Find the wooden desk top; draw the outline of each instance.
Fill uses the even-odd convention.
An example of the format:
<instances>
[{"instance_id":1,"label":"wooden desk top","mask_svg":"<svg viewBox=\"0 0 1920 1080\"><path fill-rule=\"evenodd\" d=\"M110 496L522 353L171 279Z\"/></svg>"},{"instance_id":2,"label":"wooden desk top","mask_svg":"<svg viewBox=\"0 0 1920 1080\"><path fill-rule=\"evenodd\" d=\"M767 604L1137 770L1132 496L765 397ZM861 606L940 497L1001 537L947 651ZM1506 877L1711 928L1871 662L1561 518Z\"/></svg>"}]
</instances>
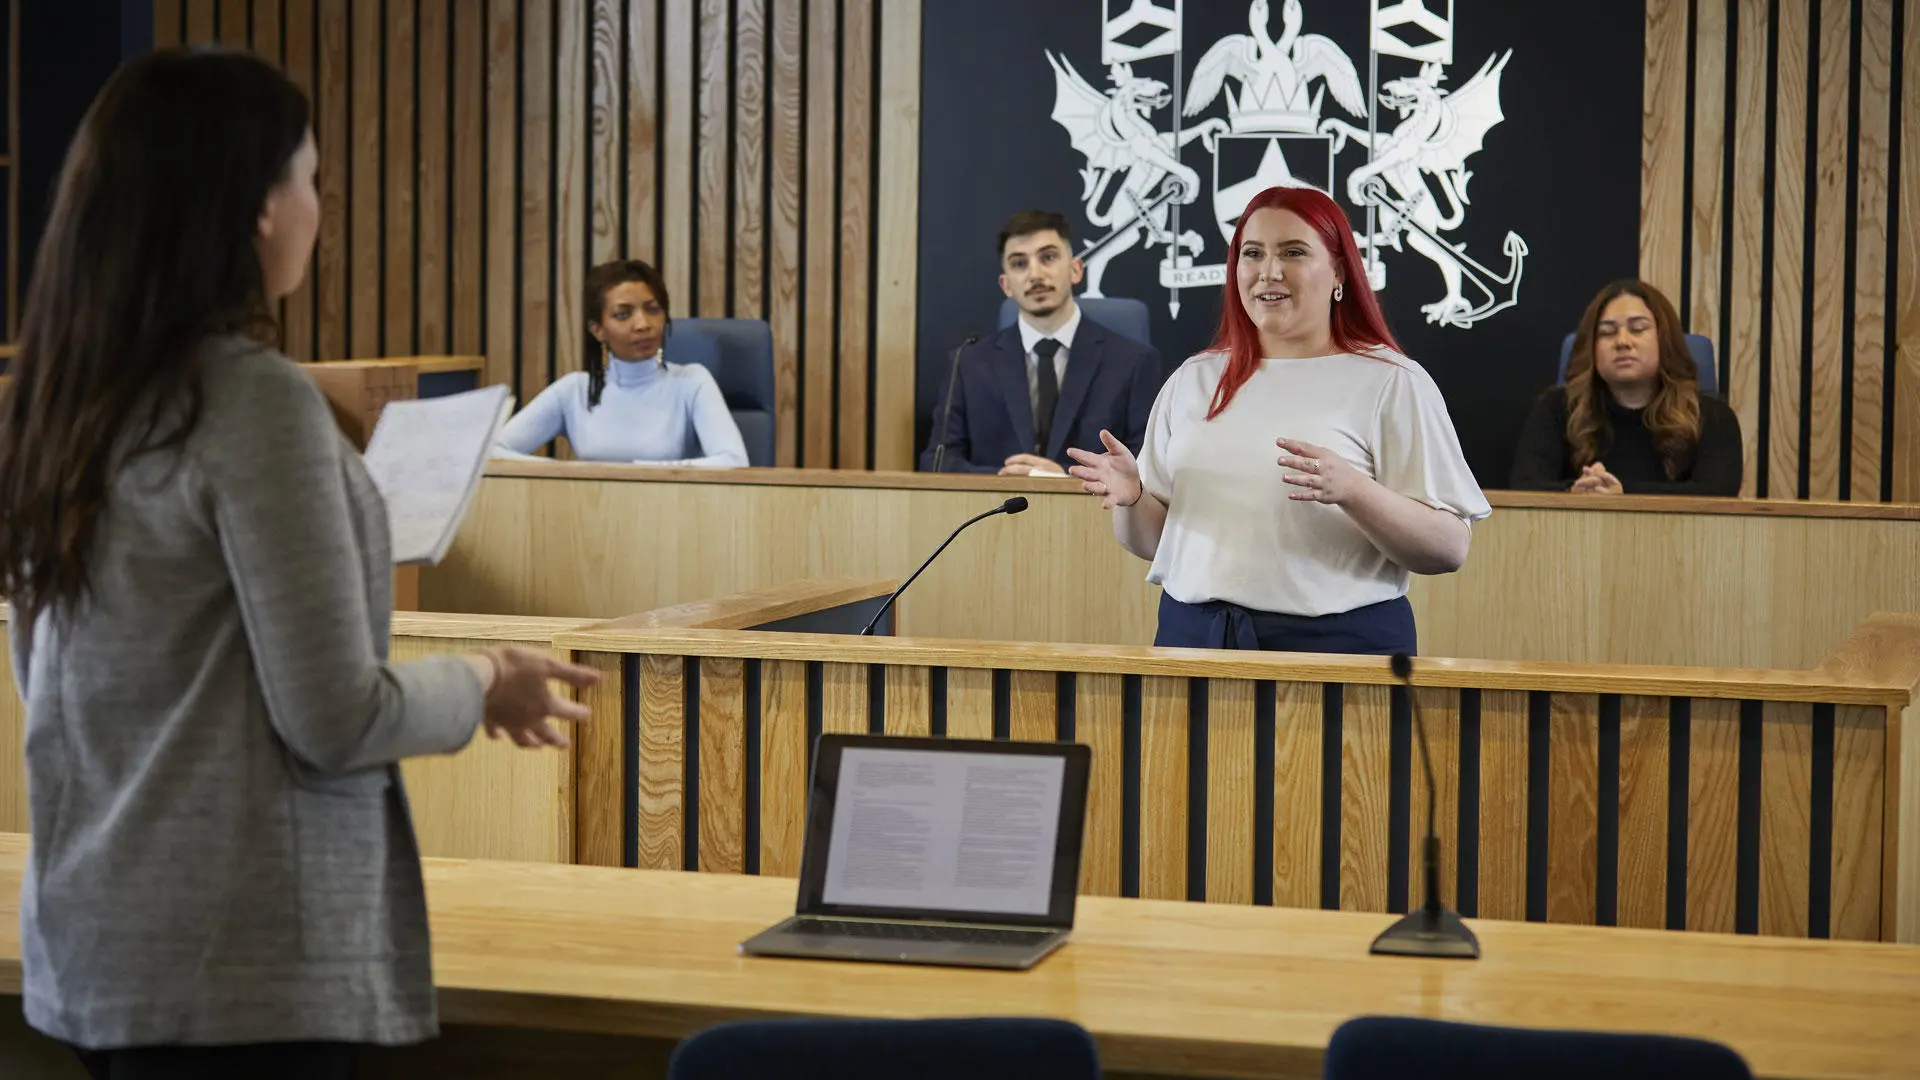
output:
<instances>
[{"instance_id":1,"label":"wooden desk top","mask_svg":"<svg viewBox=\"0 0 1920 1080\"><path fill-rule=\"evenodd\" d=\"M1079 482L1068 478L999 477L967 474L931 474L914 472L779 468L705 469L587 462L492 459L485 474L493 477L766 486L779 486L1080 495ZM1657 496L1592 496L1553 492L1493 491L1485 492L1494 508L1573 510L1764 517L1886 519L1920 521L1920 505Z\"/></svg>"},{"instance_id":2,"label":"wooden desk top","mask_svg":"<svg viewBox=\"0 0 1920 1080\"><path fill-rule=\"evenodd\" d=\"M792 880L428 859L427 881L443 1022L673 1038L725 1019L802 1014L907 1018L976 1014L1054 1016L1076 1021L1093 1032L1110 1069L1230 1077L1317 1077L1325 1043L1338 1023L1355 1015L1382 1013L1519 1026L1670 1033L1717 1039L1740 1051L1761 1077L1865 1078L1911 1076L1920 1051L1920 948L1476 921L1486 959L1472 963L1369 957L1365 950L1387 916L1151 901L1083 899L1073 943L1029 974L743 958L735 943L791 912L795 890ZM0 834L0 993L19 993L18 893L26 839Z\"/></svg>"}]
</instances>

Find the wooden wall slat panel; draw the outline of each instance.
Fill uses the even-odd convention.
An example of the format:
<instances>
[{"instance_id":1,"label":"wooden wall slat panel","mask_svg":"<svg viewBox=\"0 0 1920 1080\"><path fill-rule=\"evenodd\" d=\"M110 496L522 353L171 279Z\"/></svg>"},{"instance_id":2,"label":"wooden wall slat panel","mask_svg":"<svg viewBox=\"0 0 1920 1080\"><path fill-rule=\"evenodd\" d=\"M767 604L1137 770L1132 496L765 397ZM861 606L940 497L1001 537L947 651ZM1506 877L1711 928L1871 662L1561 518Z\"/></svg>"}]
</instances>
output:
<instances>
[{"instance_id":1,"label":"wooden wall slat panel","mask_svg":"<svg viewBox=\"0 0 1920 1080\"><path fill-rule=\"evenodd\" d=\"M486 6L480 3L467 0L452 4L453 52L451 59L451 106L453 119L451 192L452 216L451 254L452 264L449 341L455 355L485 355L481 331L484 281L483 266L487 212L482 196L487 167L485 142L487 57L486 44ZM481 376L489 382L511 382L510 376L501 377L497 363L489 357Z\"/></svg>"},{"instance_id":2,"label":"wooden wall slat panel","mask_svg":"<svg viewBox=\"0 0 1920 1080\"><path fill-rule=\"evenodd\" d=\"M734 0L734 13L733 162L733 215L732 226L733 294L728 309L732 317L766 319L765 249L767 237L764 191L767 147L767 98L766 69L768 53L767 0Z\"/></svg>"},{"instance_id":3,"label":"wooden wall slat panel","mask_svg":"<svg viewBox=\"0 0 1920 1080\"><path fill-rule=\"evenodd\" d=\"M1728 356L1727 398L1740 423L1743 445L1743 476L1740 494L1748 498L1756 493L1762 449L1760 442L1761 339L1767 331L1761 324L1763 247L1769 212L1764 199L1767 53L1770 30L1768 0L1735 0L1737 24L1736 99L1733 172L1728 195L1733 205L1732 257L1726 290L1730 314L1729 340L1722 344Z\"/></svg>"},{"instance_id":4,"label":"wooden wall slat panel","mask_svg":"<svg viewBox=\"0 0 1920 1080\"><path fill-rule=\"evenodd\" d=\"M417 170L418 280L414 352L420 355L449 354L450 233L449 212L453 165L449 144L451 55L447 46L451 27L450 0L417 0L419 59L416 75L418 91L418 166Z\"/></svg>"},{"instance_id":5,"label":"wooden wall slat panel","mask_svg":"<svg viewBox=\"0 0 1920 1080\"><path fill-rule=\"evenodd\" d=\"M227 0L217 4L218 22L217 39L220 44L237 48L246 48L250 46L248 30L249 7L246 0Z\"/></svg>"},{"instance_id":6,"label":"wooden wall slat panel","mask_svg":"<svg viewBox=\"0 0 1920 1080\"><path fill-rule=\"evenodd\" d=\"M804 843L805 806L807 797L807 666L804 662L768 660L761 664L761 776L760 875L798 877Z\"/></svg>"},{"instance_id":7,"label":"wooden wall slat panel","mask_svg":"<svg viewBox=\"0 0 1920 1080\"><path fill-rule=\"evenodd\" d=\"M1124 772L1123 688L1121 675L1079 674L1075 681L1075 737L1091 749L1088 808L1083 847L1080 892L1084 895L1119 896L1121 891L1122 795Z\"/></svg>"},{"instance_id":8,"label":"wooden wall slat panel","mask_svg":"<svg viewBox=\"0 0 1920 1080\"><path fill-rule=\"evenodd\" d=\"M745 763L745 700L744 661L736 658L704 658L700 660L699 704L698 867L705 872L740 873L744 871Z\"/></svg>"},{"instance_id":9,"label":"wooden wall slat panel","mask_svg":"<svg viewBox=\"0 0 1920 1080\"><path fill-rule=\"evenodd\" d=\"M186 15L187 27L185 44L204 44L216 41L215 0L186 0Z\"/></svg>"},{"instance_id":10,"label":"wooden wall slat panel","mask_svg":"<svg viewBox=\"0 0 1920 1080\"><path fill-rule=\"evenodd\" d=\"M1675 298L1679 297L1683 217L1688 210L1682 203L1686 163L1685 132L1688 3L1684 0L1647 0L1645 25L1641 199L1640 277Z\"/></svg>"},{"instance_id":11,"label":"wooden wall slat panel","mask_svg":"<svg viewBox=\"0 0 1920 1080\"><path fill-rule=\"evenodd\" d=\"M885 675L885 729L887 734L925 737L930 734L931 719L930 670L924 667L912 666L888 666Z\"/></svg>"},{"instance_id":12,"label":"wooden wall slat panel","mask_svg":"<svg viewBox=\"0 0 1920 1080\"><path fill-rule=\"evenodd\" d=\"M1245 680L1210 680L1207 690L1207 817L1205 898L1210 902L1253 903L1254 896L1255 683Z\"/></svg>"},{"instance_id":13,"label":"wooden wall slat panel","mask_svg":"<svg viewBox=\"0 0 1920 1080\"><path fill-rule=\"evenodd\" d=\"M622 864L623 805L625 800L624 707L623 656L606 653L577 653L573 660L596 671L598 683L581 691L578 699L590 709L590 721L575 728L571 735L576 763L573 860L580 865L617 866Z\"/></svg>"},{"instance_id":14,"label":"wooden wall slat panel","mask_svg":"<svg viewBox=\"0 0 1920 1080\"><path fill-rule=\"evenodd\" d=\"M640 657L640 741L638 775L638 867L645 869L678 870L683 867L685 704L684 658L676 656L644 655Z\"/></svg>"},{"instance_id":15,"label":"wooden wall slat panel","mask_svg":"<svg viewBox=\"0 0 1920 1080\"><path fill-rule=\"evenodd\" d=\"M663 134L658 150L662 176L660 196L660 267L676 310L684 314L699 314L693 303L695 189L694 185L695 25L695 0L664 0L662 66L664 81L660 106L664 116L660 123Z\"/></svg>"},{"instance_id":16,"label":"wooden wall slat panel","mask_svg":"<svg viewBox=\"0 0 1920 1080\"><path fill-rule=\"evenodd\" d=\"M552 355L550 340L555 301L553 266L553 149L554 3L567 0L522 0L520 113L521 157L519 196L520 231L519 260L519 383L521 400L530 401L550 383Z\"/></svg>"},{"instance_id":17,"label":"wooden wall slat panel","mask_svg":"<svg viewBox=\"0 0 1920 1080\"><path fill-rule=\"evenodd\" d=\"M1346 685L1342 692L1342 753L1340 851L1340 909L1352 911L1386 912L1390 784L1390 687L1378 685Z\"/></svg>"},{"instance_id":18,"label":"wooden wall slat panel","mask_svg":"<svg viewBox=\"0 0 1920 1080\"><path fill-rule=\"evenodd\" d=\"M1855 131L1857 170L1855 239L1854 342L1851 431L1841 435L1852 439L1849 499L1872 502L1882 497L1884 371L1888 203L1892 0L1878 0L1864 4L1860 34L1859 112Z\"/></svg>"},{"instance_id":19,"label":"wooden wall slat panel","mask_svg":"<svg viewBox=\"0 0 1920 1080\"><path fill-rule=\"evenodd\" d=\"M1458 844L1453 841L1458 835L1459 691L1441 688L1417 688L1415 693L1433 760L1436 783L1434 826L1441 841L1440 886L1443 903L1451 910L1457 908ZM1417 908L1424 900L1424 837L1428 831L1426 774L1420 756L1416 729L1410 773L1408 870L1409 908Z\"/></svg>"},{"instance_id":20,"label":"wooden wall slat panel","mask_svg":"<svg viewBox=\"0 0 1920 1080\"><path fill-rule=\"evenodd\" d=\"M626 107L624 145L627 153L626 182L626 256L649 262L664 272L656 226L656 214L659 208L656 180L660 158L660 94L657 89L660 72L661 12L658 0L625 3L626 17L625 103Z\"/></svg>"},{"instance_id":21,"label":"wooden wall slat panel","mask_svg":"<svg viewBox=\"0 0 1920 1080\"><path fill-rule=\"evenodd\" d=\"M1795 499L1799 491L1802 337L1805 232L1807 103L1810 0L1778 0L1777 61L1774 70L1775 88L1772 229L1772 312L1769 398L1768 495L1773 498Z\"/></svg>"},{"instance_id":22,"label":"wooden wall slat panel","mask_svg":"<svg viewBox=\"0 0 1920 1080\"><path fill-rule=\"evenodd\" d=\"M1322 902L1323 823L1322 818L1323 704L1324 690L1319 684L1276 683L1274 768L1275 774L1273 837L1273 904L1284 907L1319 908Z\"/></svg>"},{"instance_id":23,"label":"wooden wall slat panel","mask_svg":"<svg viewBox=\"0 0 1920 1080\"><path fill-rule=\"evenodd\" d=\"M513 386L522 406L538 391L519 388L519 306L516 269L520 256L517 228L520 204L517 177L520 148L516 120L518 109L517 85L520 57L518 6L516 0L491 0L486 23L485 116L486 170L484 197L486 224L485 236L484 375L487 382Z\"/></svg>"},{"instance_id":24,"label":"wooden wall slat panel","mask_svg":"<svg viewBox=\"0 0 1920 1080\"><path fill-rule=\"evenodd\" d=\"M1188 705L1188 681L1183 678L1147 676L1141 678L1141 720L1139 894L1142 898L1178 900L1187 899L1187 782L1189 774Z\"/></svg>"},{"instance_id":25,"label":"wooden wall slat panel","mask_svg":"<svg viewBox=\"0 0 1920 1080\"><path fill-rule=\"evenodd\" d=\"M833 210L837 189L839 119L835 104L838 21L837 5L815 1L807 4L806 40L805 225L803 397L800 465L823 469L834 465L835 427L831 420L839 407L834 393L837 290L835 267L839 225Z\"/></svg>"},{"instance_id":26,"label":"wooden wall slat panel","mask_svg":"<svg viewBox=\"0 0 1920 1080\"><path fill-rule=\"evenodd\" d=\"M319 30L317 56L319 171L321 218L315 267L316 329L316 360L344 359L348 352L347 326L348 196L351 180L348 167L353 135L349 126L348 33L348 7L342 2L315 4Z\"/></svg>"},{"instance_id":27,"label":"wooden wall slat panel","mask_svg":"<svg viewBox=\"0 0 1920 1080\"><path fill-rule=\"evenodd\" d=\"M353 359L382 356L381 283L383 241L380 216L384 199L381 81L384 47L381 0L352 0L350 19L350 71L351 146L348 274L348 344Z\"/></svg>"},{"instance_id":28,"label":"wooden wall slat panel","mask_svg":"<svg viewBox=\"0 0 1920 1080\"><path fill-rule=\"evenodd\" d=\"M823 712L821 730L825 733L865 734L868 730L870 707L867 665L848 663L822 663Z\"/></svg>"},{"instance_id":29,"label":"wooden wall slat panel","mask_svg":"<svg viewBox=\"0 0 1920 1080\"><path fill-rule=\"evenodd\" d=\"M873 0L842 0L841 52L840 56L842 99L840 156L840 328L836 346L839 364L838 443L835 464L841 468L866 468L869 461L869 306L871 302L870 251L873 170L872 147Z\"/></svg>"},{"instance_id":30,"label":"wooden wall slat panel","mask_svg":"<svg viewBox=\"0 0 1920 1080\"><path fill-rule=\"evenodd\" d=\"M154 37L154 47L159 48L182 45L181 26L186 0L155 0Z\"/></svg>"},{"instance_id":31,"label":"wooden wall slat panel","mask_svg":"<svg viewBox=\"0 0 1920 1080\"><path fill-rule=\"evenodd\" d=\"M416 8L413 0L385 0L385 65L383 166L385 175L384 216L376 226L384 242L384 256L372 285L384 308L378 347L378 355L415 355L418 351L414 341L417 263L414 242L416 165L414 147L416 117L414 56ZM356 282L357 295L368 295L360 289Z\"/></svg>"},{"instance_id":32,"label":"wooden wall slat panel","mask_svg":"<svg viewBox=\"0 0 1920 1080\"><path fill-rule=\"evenodd\" d=\"M1732 933L1735 928L1736 864L1738 836L1739 738L1739 702L1695 698L1691 703L1689 770L1686 929Z\"/></svg>"},{"instance_id":33,"label":"wooden wall slat panel","mask_svg":"<svg viewBox=\"0 0 1920 1080\"><path fill-rule=\"evenodd\" d=\"M1896 400L1894 439L1895 501L1920 502L1920 136L1914 135L1917 108L1910 103L1920 101L1920 0L1905 0L1903 61L1901 165L1897 279L1899 292L1897 314L1899 339L1895 388Z\"/></svg>"},{"instance_id":34,"label":"wooden wall slat panel","mask_svg":"<svg viewBox=\"0 0 1920 1080\"><path fill-rule=\"evenodd\" d=\"M622 21L632 9L652 8L652 3L631 4L618 0L592 0L590 41L589 122L591 194L587 261L594 266L619 258L627 243L622 225L623 173L622 145L627 81L622 59L623 39ZM641 187L652 189L651 173L643 175Z\"/></svg>"},{"instance_id":35,"label":"wooden wall slat panel","mask_svg":"<svg viewBox=\"0 0 1920 1080\"><path fill-rule=\"evenodd\" d=\"M317 133L323 121L315 78L316 68L313 0L284 0L284 18L281 22L282 58L288 77L308 95L319 151L324 156L325 146ZM297 362L314 359L314 309L318 274L317 259L311 259L301 285L283 303L282 351ZM258 0L261 7L276 8L279 0Z\"/></svg>"},{"instance_id":36,"label":"wooden wall slat panel","mask_svg":"<svg viewBox=\"0 0 1920 1080\"><path fill-rule=\"evenodd\" d=\"M874 290L874 468L908 470L914 468L914 432L920 136L920 4L910 3L887 4L880 27L879 62L879 154L874 228L882 239L877 248Z\"/></svg>"},{"instance_id":37,"label":"wooden wall slat panel","mask_svg":"<svg viewBox=\"0 0 1920 1080\"><path fill-rule=\"evenodd\" d=\"M283 0L239 0L231 0L234 10L242 21L241 38L239 44L243 44L253 52L285 69L286 61L281 23Z\"/></svg>"},{"instance_id":38,"label":"wooden wall slat panel","mask_svg":"<svg viewBox=\"0 0 1920 1080\"><path fill-rule=\"evenodd\" d=\"M770 249L769 315L775 350L775 465L788 468L799 464L798 435L801 325L800 300L801 289L802 149L802 95L801 91L803 0L773 0L771 47L772 53L770 184L771 203L768 208Z\"/></svg>"},{"instance_id":39,"label":"wooden wall slat panel","mask_svg":"<svg viewBox=\"0 0 1920 1080\"><path fill-rule=\"evenodd\" d=\"M1009 733L1012 740L1047 742L1055 741L1057 734L1058 692L1057 676L1054 672L1017 670L1010 673Z\"/></svg>"},{"instance_id":40,"label":"wooden wall slat panel","mask_svg":"<svg viewBox=\"0 0 1920 1080\"><path fill-rule=\"evenodd\" d=\"M1882 834L1887 744L1885 710L1877 707L1839 706L1835 711L1834 766L1832 820L1832 853L1829 932L1832 938L1843 940L1879 940L1883 872L1876 838Z\"/></svg>"},{"instance_id":41,"label":"wooden wall slat panel","mask_svg":"<svg viewBox=\"0 0 1920 1080\"><path fill-rule=\"evenodd\" d=\"M1591 924L1595 921L1596 904L1598 813L1598 698L1590 694L1553 694L1551 700L1547 920L1560 923Z\"/></svg>"},{"instance_id":42,"label":"wooden wall slat panel","mask_svg":"<svg viewBox=\"0 0 1920 1080\"><path fill-rule=\"evenodd\" d=\"M556 65L555 129L556 187L552 194L555 219L553 296L553 367L555 379L583 369L583 352L586 347L584 277L592 252L588 230L592 193L589 176L590 101L587 77L593 60L589 12L582 0L565 0L559 7Z\"/></svg>"},{"instance_id":43,"label":"wooden wall slat panel","mask_svg":"<svg viewBox=\"0 0 1920 1080\"><path fill-rule=\"evenodd\" d=\"M1670 699L1658 697L1624 696L1620 703L1617 886L1616 924L1625 927L1664 929L1666 925L1666 896L1670 742Z\"/></svg>"},{"instance_id":44,"label":"wooden wall slat panel","mask_svg":"<svg viewBox=\"0 0 1920 1080\"><path fill-rule=\"evenodd\" d=\"M729 117L732 92L728 77L731 0L701 0L699 13L698 94L698 142L695 150L698 229L698 254L695 280L696 302L693 308L702 317L725 317L728 311L729 211L728 189Z\"/></svg>"},{"instance_id":45,"label":"wooden wall slat panel","mask_svg":"<svg viewBox=\"0 0 1920 1080\"><path fill-rule=\"evenodd\" d=\"M947 736L957 738L990 739L993 733L992 671L984 669L956 669L947 672Z\"/></svg>"},{"instance_id":46,"label":"wooden wall slat panel","mask_svg":"<svg viewBox=\"0 0 1920 1080\"><path fill-rule=\"evenodd\" d=\"M1767 702L1762 727L1759 929L1762 934L1805 937L1808 929L1809 861L1811 826L1812 706L1803 704Z\"/></svg>"},{"instance_id":47,"label":"wooden wall slat panel","mask_svg":"<svg viewBox=\"0 0 1920 1080\"><path fill-rule=\"evenodd\" d=\"M1729 0L1696 0L1694 7L1694 53L1693 136L1690 267L1690 307L1685 316L1688 330L1714 339L1718 350L1726 344L1720 341L1720 318L1723 308L1721 264L1724 187L1723 153L1725 144L1726 48Z\"/></svg>"},{"instance_id":48,"label":"wooden wall slat panel","mask_svg":"<svg viewBox=\"0 0 1920 1080\"><path fill-rule=\"evenodd\" d=\"M1486 691L1481 695L1478 916L1485 918L1524 919L1526 914L1528 770L1528 694L1517 691Z\"/></svg>"},{"instance_id":49,"label":"wooden wall slat panel","mask_svg":"<svg viewBox=\"0 0 1920 1080\"><path fill-rule=\"evenodd\" d=\"M1813 235L1814 279L1805 283L1812 314L1811 376L1809 445L1803 449L1809 465L1809 496L1829 501L1839 497L1839 476L1843 330L1845 320L1849 118L1851 0L1818 0L1817 13L1820 23L1816 111L1817 159L1816 188L1812 194L1816 215Z\"/></svg>"}]
</instances>

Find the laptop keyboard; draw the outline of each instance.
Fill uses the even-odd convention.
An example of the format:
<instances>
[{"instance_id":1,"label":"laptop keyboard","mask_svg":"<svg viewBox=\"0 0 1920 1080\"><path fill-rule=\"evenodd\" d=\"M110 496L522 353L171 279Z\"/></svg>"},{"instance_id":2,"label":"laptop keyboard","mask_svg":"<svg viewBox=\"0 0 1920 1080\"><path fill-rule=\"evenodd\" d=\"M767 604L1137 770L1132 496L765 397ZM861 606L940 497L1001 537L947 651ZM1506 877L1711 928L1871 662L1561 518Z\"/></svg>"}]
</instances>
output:
<instances>
[{"instance_id":1,"label":"laptop keyboard","mask_svg":"<svg viewBox=\"0 0 1920 1080\"><path fill-rule=\"evenodd\" d=\"M930 924L846 921L826 921L802 919L791 929L796 933L813 936L1000 946L1026 947L1037 944L1057 932L1049 930L1030 931Z\"/></svg>"}]
</instances>

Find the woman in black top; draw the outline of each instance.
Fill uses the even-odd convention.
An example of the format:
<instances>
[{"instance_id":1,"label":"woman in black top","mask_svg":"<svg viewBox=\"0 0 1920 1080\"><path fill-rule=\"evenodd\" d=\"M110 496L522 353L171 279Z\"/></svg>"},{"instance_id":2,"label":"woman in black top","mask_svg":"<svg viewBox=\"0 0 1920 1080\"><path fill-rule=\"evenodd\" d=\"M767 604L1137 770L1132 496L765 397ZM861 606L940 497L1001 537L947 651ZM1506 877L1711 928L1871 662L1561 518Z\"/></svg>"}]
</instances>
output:
<instances>
[{"instance_id":1,"label":"woman in black top","mask_svg":"<svg viewBox=\"0 0 1920 1080\"><path fill-rule=\"evenodd\" d=\"M1672 304L1656 289L1641 281L1625 280L1608 285L1588 306L1576 333L1564 384L1545 393L1537 402L1524 428L1511 479L1512 488L1595 494L1737 495L1742 481L1742 443L1737 417L1720 399L1699 392L1697 373Z\"/></svg>"}]
</instances>

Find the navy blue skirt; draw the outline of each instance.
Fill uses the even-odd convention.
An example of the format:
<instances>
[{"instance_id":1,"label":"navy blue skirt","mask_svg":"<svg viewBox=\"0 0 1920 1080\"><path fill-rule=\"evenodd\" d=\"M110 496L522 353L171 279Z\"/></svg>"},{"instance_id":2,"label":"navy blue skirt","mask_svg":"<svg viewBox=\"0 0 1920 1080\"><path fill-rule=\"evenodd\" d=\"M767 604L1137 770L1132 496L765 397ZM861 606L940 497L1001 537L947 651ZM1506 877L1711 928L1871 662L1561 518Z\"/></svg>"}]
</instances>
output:
<instances>
[{"instance_id":1,"label":"navy blue skirt","mask_svg":"<svg viewBox=\"0 0 1920 1080\"><path fill-rule=\"evenodd\" d=\"M1399 652L1411 656L1417 653L1417 636L1411 605L1404 596L1343 612L1314 617L1255 611L1223 600L1189 605L1162 593L1155 646L1324 653L1391 655Z\"/></svg>"}]
</instances>

